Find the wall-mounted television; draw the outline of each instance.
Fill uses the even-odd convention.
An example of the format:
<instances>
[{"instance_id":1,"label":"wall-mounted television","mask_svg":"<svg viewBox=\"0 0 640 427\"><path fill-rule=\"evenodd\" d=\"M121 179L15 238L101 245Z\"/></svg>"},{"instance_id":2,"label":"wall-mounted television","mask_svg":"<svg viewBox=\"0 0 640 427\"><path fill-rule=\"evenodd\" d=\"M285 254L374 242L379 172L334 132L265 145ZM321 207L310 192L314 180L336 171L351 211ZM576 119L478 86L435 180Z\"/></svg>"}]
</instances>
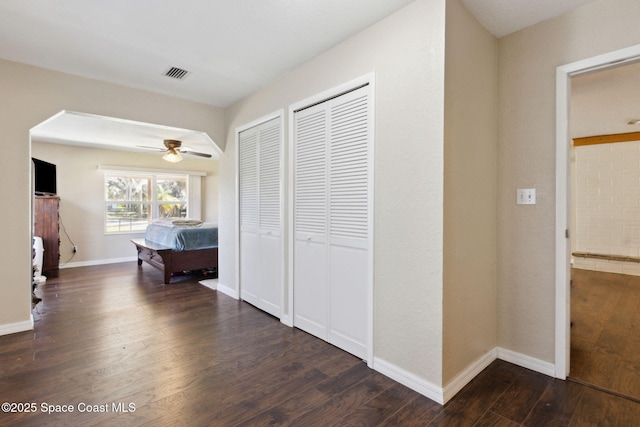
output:
<instances>
[{"instance_id":1,"label":"wall-mounted television","mask_svg":"<svg viewBox=\"0 0 640 427\"><path fill-rule=\"evenodd\" d=\"M34 191L36 195L57 195L56 178L56 165L45 161L34 158L32 157L34 174Z\"/></svg>"}]
</instances>

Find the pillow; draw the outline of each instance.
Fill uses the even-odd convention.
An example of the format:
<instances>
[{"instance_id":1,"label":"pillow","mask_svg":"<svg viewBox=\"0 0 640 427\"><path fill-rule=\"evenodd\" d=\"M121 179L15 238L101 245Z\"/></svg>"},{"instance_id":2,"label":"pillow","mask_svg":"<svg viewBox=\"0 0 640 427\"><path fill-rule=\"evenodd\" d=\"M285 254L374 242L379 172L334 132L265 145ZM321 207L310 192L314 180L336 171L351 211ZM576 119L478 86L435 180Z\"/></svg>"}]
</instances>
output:
<instances>
[{"instance_id":1,"label":"pillow","mask_svg":"<svg viewBox=\"0 0 640 427\"><path fill-rule=\"evenodd\" d=\"M180 226L183 227L196 227L201 226L203 222L199 220L195 219L185 218L176 218L165 217L161 218L158 218L152 221L153 224L170 227Z\"/></svg>"}]
</instances>

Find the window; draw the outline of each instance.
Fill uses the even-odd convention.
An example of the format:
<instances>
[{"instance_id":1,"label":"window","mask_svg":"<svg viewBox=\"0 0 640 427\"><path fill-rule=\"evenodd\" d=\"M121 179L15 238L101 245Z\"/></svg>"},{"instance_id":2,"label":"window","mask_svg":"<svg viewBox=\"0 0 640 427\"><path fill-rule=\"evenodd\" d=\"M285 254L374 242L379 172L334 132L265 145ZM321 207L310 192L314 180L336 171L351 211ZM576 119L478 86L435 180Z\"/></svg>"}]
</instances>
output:
<instances>
[{"instance_id":1,"label":"window","mask_svg":"<svg viewBox=\"0 0 640 427\"><path fill-rule=\"evenodd\" d=\"M151 220L164 217L181 218L187 217L188 185L188 175L150 174L122 173L105 173L105 233L144 232Z\"/></svg>"}]
</instances>

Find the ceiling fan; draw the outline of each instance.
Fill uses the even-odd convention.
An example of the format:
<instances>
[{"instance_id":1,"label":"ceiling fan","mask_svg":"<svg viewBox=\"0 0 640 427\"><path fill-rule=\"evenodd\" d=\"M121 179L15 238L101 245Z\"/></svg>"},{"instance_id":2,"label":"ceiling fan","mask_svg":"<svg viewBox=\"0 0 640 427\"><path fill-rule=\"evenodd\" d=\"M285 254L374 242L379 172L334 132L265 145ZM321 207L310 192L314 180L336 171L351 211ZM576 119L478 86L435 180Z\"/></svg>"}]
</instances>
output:
<instances>
[{"instance_id":1,"label":"ceiling fan","mask_svg":"<svg viewBox=\"0 0 640 427\"><path fill-rule=\"evenodd\" d=\"M182 160L182 154L192 155L201 157L210 158L213 156L210 154L193 151L187 147L182 147L182 142L178 140L167 139L163 141L166 149L159 148L155 147L145 146L139 146L137 147L148 149L165 152L163 159L169 162L175 163Z\"/></svg>"}]
</instances>

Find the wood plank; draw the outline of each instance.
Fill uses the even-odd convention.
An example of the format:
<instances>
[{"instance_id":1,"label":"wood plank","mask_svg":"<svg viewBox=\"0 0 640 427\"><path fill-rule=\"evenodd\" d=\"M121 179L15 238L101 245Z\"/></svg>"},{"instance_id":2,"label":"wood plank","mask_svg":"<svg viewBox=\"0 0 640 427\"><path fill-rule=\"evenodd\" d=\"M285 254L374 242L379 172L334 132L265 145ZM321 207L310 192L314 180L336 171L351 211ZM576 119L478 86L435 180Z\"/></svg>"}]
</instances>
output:
<instances>
[{"instance_id":1,"label":"wood plank","mask_svg":"<svg viewBox=\"0 0 640 427\"><path fill-rule=\"evenodd\" d=\"M513 427L520 426L522 424L516 423L493 412L488 411L474 425L474 427Z\"/></svg>"},{"instance_id":2,"label":"wood plank","mask_svg":"<svg viewBox=\"0 0 640 427\"><path fill-rule=\"evenodd\" d=\"M552 425L563 426L568 425L578 409L578 404L584 392L587 388L576 383L572 382L556 380L552 380L547 387L545 391L528 416L524 423L525 425L538 426L548 426Z\"/></svg>"},{"instance_id":3,"label":"wood plank","mask_svg":"<svg viewBox=\"0 0 640 427\"><path fill-rule=\"evenodd\" d=\"M572 270L573 285L571 296L572 319L571 338L571 368L570 377L586 384L590 384L640 400L640 343L640 277L611 273L582 270Z\"/></svg>"},{"instance_id":4,"label":"wood plank","mask_svg":"<svg viewBox=\"0 0 640 427\"><path fill-rule=\"evenodd\" d=\"M640 257L635 257L619 255L614 255L604 254L589 252L572 252L572 256L580 257L585 258L598 259L614 261L633 262L640 263Z\"/></svg>"},{"instance_id":5,"label":"wood plank","mask_svg":"<svg viewBox=\"0 0 640 427\"><path fill-rule=\"evenodd\" d=\"M625 142L640 141L640 132L631 132L627 133L609 134L604 135L600 135L585 137L574 138L573 141L574 146L581 146L598 144L611 143Z\"/></svg>"},{"instance_id":6,"label":"wood plank","mask_svg":"<svg viewBox=\"0 0 640 427\"><path fill-rule=\"evenodd\" d=\"M415 426L426 426L438 416L444 410L442 406L422 395L418 395L403 406L400 406L392 416L380 423L379 427Z\"/></svg>"},{"instance_id":7,"label":"wood plank","mask_svg":"<svg viewBox=\"0 0 640 427\"><path fill-rule=\"evenodd\" d=\"M353 385L341 391L335 387L340 380L329 380L329 387L320 387L326 398L308 411L294 418L291 423L295 425L306 426L329 425L341 425L343 419L373 398L381 393L392 385L387 378L379 374L374 375L370 373L366 373L364 377L360 376L360 380L354 384L355 378L352 376L357 373L351 370L351 377L347 380ZM333 420L333 422L326 423L328 420Z\"/></svg>"},{"instance_id":8,"label":"wood plank","mask_svg":"<svg viewBox=\"0 0 640 427\"><path fill-rule=\"evenodd\" d=\"M519 424L523 423L532 407L534 406L546 389L551 379L540 375L532 371L526 371L517 377L491 408L492 412L514 422Z\"/></svg>"},{"instance_id":9,"label":"wood plank","mask_svg":"<svg viewBox=\"0 0 640 427\"><path fill-rule=\"evenodd\" d=\"M640 404L629 400L623 399L619 403L617 408L618 412L616 420L616 426L636 426L640 425Z\"/></svg>"},{"instance_id":10,"label":"wood plank","mask_svg":"<svg viewBox=\"0 0 640 427\"><path fill-rule=\"evenodd\" d=\"M620 425L617 420L620 407L624 399L619 398L614 400L604 393L594 389L587 388L584 391L576 409L576 413L571 420L569 426L582 427L587 427L591 426L596 427L616 426Z\"/></svg>"},{"instance_id":11,"label":"wood plank","mask_svg":"<svg viewBox=\"0 0 640 427\"><path fill-rule=\"evenodd\" d=\"M409 396L416 394L409 389L399 384L395 384L356 409L350 412L339 422L341 426L376 426L386 419L391 417L397 410L397 408L403 404Z\"/></svg>"}]
</instances>

